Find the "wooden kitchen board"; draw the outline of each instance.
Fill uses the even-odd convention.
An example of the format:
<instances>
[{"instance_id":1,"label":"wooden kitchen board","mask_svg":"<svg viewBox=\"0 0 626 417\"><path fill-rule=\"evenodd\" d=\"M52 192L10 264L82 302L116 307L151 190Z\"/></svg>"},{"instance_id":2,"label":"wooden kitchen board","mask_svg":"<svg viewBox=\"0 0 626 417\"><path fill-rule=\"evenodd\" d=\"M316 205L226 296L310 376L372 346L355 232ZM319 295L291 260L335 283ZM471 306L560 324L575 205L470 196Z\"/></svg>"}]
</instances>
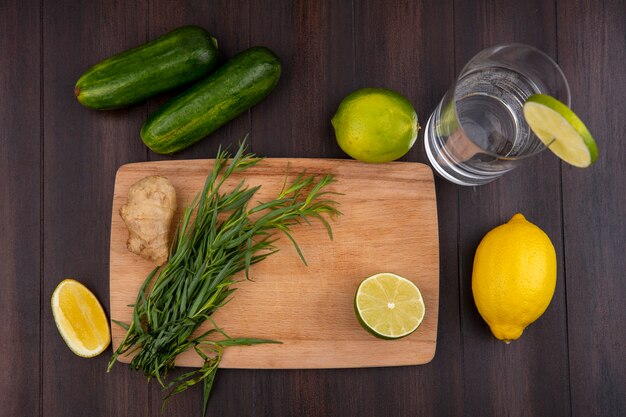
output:
<instances>
[{"instance_id":1,"label":"wooden kitchen board","mask_svg":"<svg viewBox=\"0 0 626 417\"><path fill-rule=\"evenodd\" d=\"M329 239L321 223L293 228L295 236L309 265L303 265L291 243L284 236L277 242L280 252L253 266L251 272L252 281L241 281L232 301L214 315L215 322L232 337L251 337L278 340L284 343L226 348L221 364L222 368L331 368L415 365L429 362L435 355L439 296L438 226L434 183L431 169L424 164L403 162L384 164L366 164L351 160L309 159L268 159L244 173L250 185L262 185L255 200L266 201L275 196L282 186L287 167L291 177L304 170L309 174L332 173L338 181L329 188L344 195L335 196L342 214L333 224L334 241ZM121 166L116 177L112 213L110 252L110 318L129 323L138 289L154 265L126 250L128 232L118 213L127 200L128 187L145 176L159 174L170 179L178 194L178 216L201 189L213 160L188 160L138 163ZM402 339L391 341L377 339L361 328L355 316L353 300L357 286L365 278L378 272L392 272L412 280L422 291L426 308L425 320L414 333ZM176 363L180 366L201 366L201 360L195 353L187 352L179 356ZM117 348L124 335L123 329L111 323L113 348ZM241 175L232 177L232 184L240 180ZM130 358L122 357L121 362L128 362Z\"/></svg>"}]
</instances>

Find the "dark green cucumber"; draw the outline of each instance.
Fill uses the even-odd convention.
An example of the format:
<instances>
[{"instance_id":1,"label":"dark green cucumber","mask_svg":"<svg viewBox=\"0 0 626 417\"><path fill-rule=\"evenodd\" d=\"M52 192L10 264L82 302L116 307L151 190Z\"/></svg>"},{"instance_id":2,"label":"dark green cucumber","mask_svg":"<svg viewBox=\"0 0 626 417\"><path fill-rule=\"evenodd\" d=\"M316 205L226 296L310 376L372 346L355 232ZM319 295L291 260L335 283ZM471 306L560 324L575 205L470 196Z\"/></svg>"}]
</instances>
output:
<instances>
[{"instance_id":1,"label":"dark green cucumber","mask_svg":"<svg viewBox=\"0 0 626 417\"><path fill-rule=\"evenodd\" d=\"M79 102L87 107L95 109L111 109L123 107L136 103L162 92L196 81L207 75L217 63L218 54L216 40L202 28L194 26L186 26L177 29L136 48L121 53L104 60L85 72L77 81L74 92Z\"/></svg>"},{"instance_id":2,"label":"dark green cucumber","mask_svg":"<svg viewBox=\"0 0 626 417\"><path fill-rule=\"evenodd\" d=\"M280 62L273 52L263 47L253 47L238 54L209 76L165 104L151 114L143 126L141 132L142 141L155 153L167 154L179 151L195 143L262 100L274 87L278 81L281 71Z\"/></svg>"}]
</instances>

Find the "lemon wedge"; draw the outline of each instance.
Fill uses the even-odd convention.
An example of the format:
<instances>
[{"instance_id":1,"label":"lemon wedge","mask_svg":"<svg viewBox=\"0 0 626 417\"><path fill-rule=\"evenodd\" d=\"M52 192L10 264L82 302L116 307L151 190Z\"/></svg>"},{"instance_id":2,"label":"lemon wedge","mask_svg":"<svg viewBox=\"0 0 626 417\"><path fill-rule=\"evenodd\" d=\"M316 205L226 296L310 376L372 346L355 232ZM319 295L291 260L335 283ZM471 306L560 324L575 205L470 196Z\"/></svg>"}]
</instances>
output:
<instances>
[{"instance_id":1,"label":"lemon wedge","mask_svg":"<svg viewBox=\"0 0 626 417\"><path fill-rule=\"evenodd\" d=\"M88 358L96 356L104 351L110 343L110 330L107 318L101 305L93 293L78 281L71 279L65 279L57 286L52 295L51 304L54 319L60 334L68 346L76 355Z\"/></svg>"}]
</instances>

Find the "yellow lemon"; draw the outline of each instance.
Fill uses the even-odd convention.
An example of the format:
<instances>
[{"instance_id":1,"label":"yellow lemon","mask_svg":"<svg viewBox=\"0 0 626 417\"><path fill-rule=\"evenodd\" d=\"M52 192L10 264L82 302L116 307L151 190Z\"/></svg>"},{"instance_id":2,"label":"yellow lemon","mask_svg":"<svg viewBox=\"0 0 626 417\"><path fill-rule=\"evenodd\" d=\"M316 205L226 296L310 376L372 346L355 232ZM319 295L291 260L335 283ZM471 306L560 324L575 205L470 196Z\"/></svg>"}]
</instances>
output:
<instances>
[{"instance_id":1,"label":"yellow lemon","mask_svg":"<svg viewBox=\"0 0 626 417\"><path fill-rule=\"evenodd\" d=\"M491 230L480 243L475 253L472 278L472 289L475 302L479 312L490 328L495 337L508 343L519 338L526 327L539 318L547 308L553 296L556 283L556 255L554 247L549 238L540 228L526 220L523 215L518 213L513 216L510 221Z\"/></svg>"},{"instance_id":2,"label":"yellow lemon","mask_svg":"<svg viewBox=\"0 0 626 417\"><path fill-rule=\"evenodd\" d=\"M93 293L82 284L72 279L65 279L56 287L51 299L52 310L55 322L62 337L70 349L76 354L83 357L93 357L103 352L108 346L110 342L110 331L107 318L101 305Z\"/></svg>"}]
</instances>

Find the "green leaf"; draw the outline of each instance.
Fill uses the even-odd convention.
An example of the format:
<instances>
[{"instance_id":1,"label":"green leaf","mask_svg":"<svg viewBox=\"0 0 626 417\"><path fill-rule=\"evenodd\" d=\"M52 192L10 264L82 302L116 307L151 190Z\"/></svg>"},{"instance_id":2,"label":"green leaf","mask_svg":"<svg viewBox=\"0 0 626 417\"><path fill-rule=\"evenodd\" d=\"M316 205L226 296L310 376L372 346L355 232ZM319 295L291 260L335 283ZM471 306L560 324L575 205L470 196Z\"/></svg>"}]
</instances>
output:
<instances>
[{"instance_id":1,"label":"green leaf","mask_svg":"<svg viewBox=\"0 0 626 417\"><path fill-rule=\"evenodd\" d=\"M213 322L211 315L233 299L234 274L244 271L247 280L252 266L278 251L274 244L278 238L277 232L281 232L291 241L302 261L307 264L290 227L298 224L309 225L311 219L319 220L333 238L329 220L341 214L328 196L336 193L324 189L335 180L327 174L320 179L301 173L289 184L287 172L283 186L275 199L248 207L259 187L248 187L244 178L228 191L223 191L222 187L230 177L258 164L262 159L246 152L246 144L244 139L234 156L220 147L203 187L186 209L179 223L169 251L169 262L163 266L155 268L144 280L133 306L133 317L130 325L113 321L127 330L124 338L110 359L107 370L111 370L120 354L135 353L129 367L144 372L148 379L154 378L168 391L163 404L172 396L198 383L203 382L203 409L206 414L209 397L224 349L231 346L280 343L273 340L243 337L231 338ZM168 382L168 373L174 366L176 357L181 353L192 348L203 361L203 365ZM206 320L210 320L214 327L198 336L192 336ZM250 217L258 213L256 221Z\"/></svg>"}]
</instances>

